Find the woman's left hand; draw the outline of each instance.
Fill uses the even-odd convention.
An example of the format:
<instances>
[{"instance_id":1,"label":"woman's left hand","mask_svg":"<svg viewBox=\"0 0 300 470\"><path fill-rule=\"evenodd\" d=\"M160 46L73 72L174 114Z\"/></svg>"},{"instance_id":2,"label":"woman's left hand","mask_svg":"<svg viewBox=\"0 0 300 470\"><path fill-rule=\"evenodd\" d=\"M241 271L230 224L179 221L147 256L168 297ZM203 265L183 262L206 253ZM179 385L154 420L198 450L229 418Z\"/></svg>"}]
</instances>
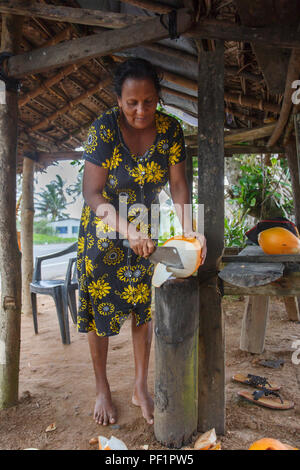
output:
<instances>
[{"instance_id":1,"label":"woman's left hand","mask_svg":"<svg viewBox=\"0 0 300 470\"><path fill-rule=\"evenodd\" d=\"M201 261L201 265L203 265L204 264L207 252L207 250L206 239L204 235L198 232L191 231L189 232L185 232L184 235L185 237L196 238L198 239L201 245L201 256L202 260Z\"/></svg>"}]
</instances>

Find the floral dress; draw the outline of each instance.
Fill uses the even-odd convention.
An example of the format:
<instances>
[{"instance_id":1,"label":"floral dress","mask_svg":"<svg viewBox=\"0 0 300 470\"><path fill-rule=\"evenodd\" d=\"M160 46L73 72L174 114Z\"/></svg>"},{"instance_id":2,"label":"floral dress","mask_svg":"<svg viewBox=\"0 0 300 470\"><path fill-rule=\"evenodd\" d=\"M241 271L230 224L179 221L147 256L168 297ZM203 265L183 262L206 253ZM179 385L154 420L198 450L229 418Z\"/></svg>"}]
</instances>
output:
<instances>
[{"instance_id":1,"label":"floral dress","mask_svg":"<svg viewBox=\"0 0 300 470\"><path fill-rule=\"evenodd\" d=\"M119 234L97 217L86 202L83 207L79 231L77 263L79 287L78 332L96 331L98 336L112 336L118 334L122 325L131 312L134 316L137 327L151 320L151 285L153 266L150 261L135 254L131 249L124 246ZM113 205L117 212L125 211L128 221L134 223L139 230L151 237L155 242L158 237L157 229L153 230L159 216L158 194L168 181L168 168L186 159L183 133L180 125L176 119L159 111L155 113L156 131L156 140L143 156L132 155L124 142L119 123L120 111L117 106L103 113L91 126L86 143L83 158L91 163L108 169L108 177L102 194L109 204Z\"/></svg>"}]
</instances>

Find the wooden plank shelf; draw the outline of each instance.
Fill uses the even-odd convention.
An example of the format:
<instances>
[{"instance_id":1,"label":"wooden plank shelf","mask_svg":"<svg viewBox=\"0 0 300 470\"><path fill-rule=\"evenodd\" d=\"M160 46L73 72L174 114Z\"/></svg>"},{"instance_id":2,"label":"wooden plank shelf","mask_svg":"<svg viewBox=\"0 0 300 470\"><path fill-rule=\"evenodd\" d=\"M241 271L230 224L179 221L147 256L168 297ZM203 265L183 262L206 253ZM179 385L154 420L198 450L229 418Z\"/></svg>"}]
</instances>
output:
<instances>
[{"instance_id":1,"label":"wooden plank shelf","mask_svg":"<svg viewBox=\"0 0 300 470\"><path fill-rule=\"evenodd\" d=\"M296 263L300 263L300 255L271 255L261 254L263 255L258 254L253 256L249 255L228 255L223 256L221 261L224 263L292 263L290 262Z\"/></svg>"},{"instance_id":2,"label":"wooden plank shelf","mask_svg":"<svg viewBox=\"0 0 300 470\"><path fill-rule=\"evenodd\" d=\"M219 272L219 277L223 282L221 287L226 295L252 295L279 296L300 296L300 264L300 255L265 255L259 246L248 246L236 256L223 256L220 261L229 263Z\"/></svg>"}]
</instances>

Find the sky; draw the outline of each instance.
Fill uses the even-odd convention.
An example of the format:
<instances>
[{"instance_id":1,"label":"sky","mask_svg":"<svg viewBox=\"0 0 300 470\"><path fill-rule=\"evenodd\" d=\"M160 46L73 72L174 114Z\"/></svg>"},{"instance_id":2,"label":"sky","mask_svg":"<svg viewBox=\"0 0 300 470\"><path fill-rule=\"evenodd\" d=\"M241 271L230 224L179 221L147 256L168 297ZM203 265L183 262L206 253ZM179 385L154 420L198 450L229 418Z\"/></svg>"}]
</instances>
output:
<instances>
[{"instance_id":1,"label":"sky","mask_svg":"<svg viewBox=\"0 0 300 470\"><path fill-rule=\"evenodd\" d=\"M66 187L76 182L79 167L76 165L71 165L69 161L64 161L56 165L52 165L46 168L44 173L37 172L35 176L35 185L34 187L35 195L39 192L43 190L48 183L55 179L57 174L66 182L65 187ZM68 205L65 212L69 214L71 218L80 218L83 204L83 199L81 195L75 203ZM73 198L66 196L68 202L72 201Z\"/></svg>"}]
</instances>

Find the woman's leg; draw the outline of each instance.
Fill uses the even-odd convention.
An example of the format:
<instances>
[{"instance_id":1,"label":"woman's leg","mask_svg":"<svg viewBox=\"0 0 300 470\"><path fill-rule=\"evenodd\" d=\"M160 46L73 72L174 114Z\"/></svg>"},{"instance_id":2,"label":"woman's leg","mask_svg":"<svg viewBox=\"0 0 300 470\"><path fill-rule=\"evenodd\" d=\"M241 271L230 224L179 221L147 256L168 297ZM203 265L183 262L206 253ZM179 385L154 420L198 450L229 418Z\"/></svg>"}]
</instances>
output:
<instances>
[{"instance_id":1,"label":"woman's leg","mask_svg":"<svg viewBox=\"0 0 300 470\"><path fill-rule=\"evenodd\" d=\"M153 424L154 403L148 391L147 382L149 361L152 337L152 321L144 323L143 325L137 327L135 321L134 314L132 317L132 332L135 367L135 385L132 400L133 404L140 406L144 417L149 424Z\"/></svg>"},{"instance_id":2,"label":"woman's leg","mask_svg":"<svg viewBox=\"0 0 300 470\"><path fill-rule=\"evenodd\" d=\"M93 331L88 332L88 340L95 374L96 386L96 402L94 412L94 418L97 423L105 425L116 423L116 411L112 403L111 395L106 373L107 356L109 339L106 337L99 337L94 330Z\"/></svg>"}]
</instances>

